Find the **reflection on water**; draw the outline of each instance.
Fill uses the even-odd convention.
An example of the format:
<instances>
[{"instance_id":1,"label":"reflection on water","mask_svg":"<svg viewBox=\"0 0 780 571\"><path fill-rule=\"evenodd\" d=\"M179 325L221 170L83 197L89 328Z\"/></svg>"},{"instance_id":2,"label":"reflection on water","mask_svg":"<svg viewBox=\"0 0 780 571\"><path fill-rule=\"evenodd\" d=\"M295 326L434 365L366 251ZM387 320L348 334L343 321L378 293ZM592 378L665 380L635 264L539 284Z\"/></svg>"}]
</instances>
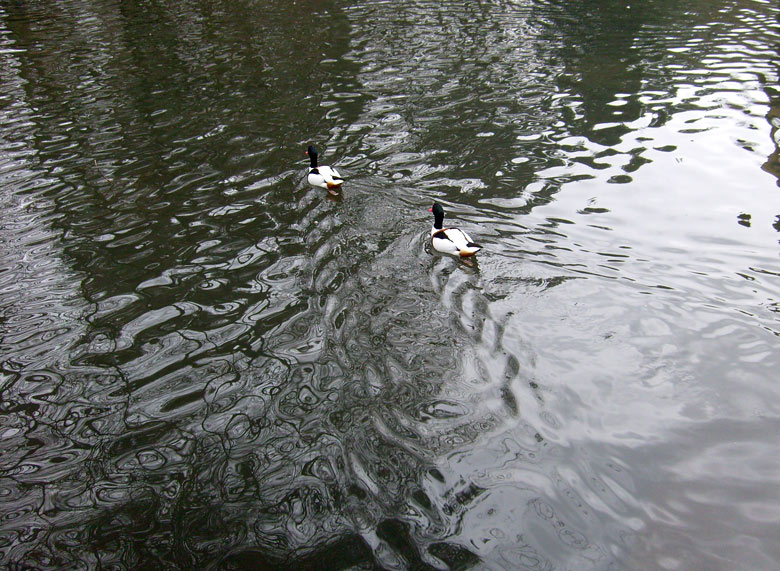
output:
<instances>
[{"instance_id":1,"label":"reflection on water","mask_svg":"<svg viewBox=\"0 0 780 571\"><path fill-rule=\"evenodd\" d=\"M32 2L0 4L0 192L6 212L0 230L0 428L5 452L0 460L0 560L35 568L328 568L447 569L770 568L777 559L777 431L778 241L778 9L757 1L630 4L606 0L592 3L282 2L230 6L219 3ZM450 223L467 229L485 247L472 267L432 252L426 240L433 200L444 202ZM347 176L343 200L333 201L303 181L310 142Z\"/></svg>"}]
</instances>

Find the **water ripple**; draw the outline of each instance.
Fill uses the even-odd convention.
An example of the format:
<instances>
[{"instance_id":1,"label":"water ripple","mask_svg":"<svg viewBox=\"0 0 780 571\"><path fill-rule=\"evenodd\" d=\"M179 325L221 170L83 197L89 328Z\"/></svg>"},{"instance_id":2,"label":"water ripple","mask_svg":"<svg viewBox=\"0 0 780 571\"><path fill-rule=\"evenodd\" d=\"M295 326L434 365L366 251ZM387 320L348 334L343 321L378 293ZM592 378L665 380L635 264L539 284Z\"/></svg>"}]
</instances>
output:
<instances>
[{"instance_id":1,"label":"water ripple","mask_svg":"<svg viewBox=\"0 0 780 571\"><path fill-rule=\"evenodd\" d=\"M241 7L161 2L153 8L76 2L50 10L24 5L0 8L0 172L5 213L0 234L0 432L8 451L0 460L0 561L40 568L131 566L201 567L566 568L723 566L737 552L746 566L771 567L776 445L765 437L776 429L777 243L776 203L778 10L767 4L694 6L638 5L494 2L475 4L371 1ZM469 229L486 248L470 266L429 251L431 201L444 203L450 223ZM313 141L349 176L342 198L331 201L305 184L302 150Z\"/></svg>"}]
</instances>

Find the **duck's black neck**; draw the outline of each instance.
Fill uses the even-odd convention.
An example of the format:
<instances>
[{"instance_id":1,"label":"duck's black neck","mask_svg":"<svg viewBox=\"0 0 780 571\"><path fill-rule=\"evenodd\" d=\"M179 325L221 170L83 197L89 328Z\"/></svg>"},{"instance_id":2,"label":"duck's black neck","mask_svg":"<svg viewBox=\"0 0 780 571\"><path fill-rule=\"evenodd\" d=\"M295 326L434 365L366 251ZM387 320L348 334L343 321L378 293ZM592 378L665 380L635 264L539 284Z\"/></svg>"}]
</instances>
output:
<instances>
[{"instance_id":1,"label":"duck's black neck","mask_svg":"<svg viewBox=\"0 0 780 571\"><path fill-rule=\"evenodd\" d=\"M443 224L444 214L442 213L434 213L434 225L433 227L438 230L440 230L443 228Z\"/></svg>"},{"instance_id":2,"label":"duck's black neck","mask_svg":"<svg viewBox=\"0 0 780 571\"><path fill-rule=\"evenodd\" d=\"M317 153L309 153L310 159L310 164L311 168L317 168L318 166L318 157Z\"/></svg>"}]
</instances>

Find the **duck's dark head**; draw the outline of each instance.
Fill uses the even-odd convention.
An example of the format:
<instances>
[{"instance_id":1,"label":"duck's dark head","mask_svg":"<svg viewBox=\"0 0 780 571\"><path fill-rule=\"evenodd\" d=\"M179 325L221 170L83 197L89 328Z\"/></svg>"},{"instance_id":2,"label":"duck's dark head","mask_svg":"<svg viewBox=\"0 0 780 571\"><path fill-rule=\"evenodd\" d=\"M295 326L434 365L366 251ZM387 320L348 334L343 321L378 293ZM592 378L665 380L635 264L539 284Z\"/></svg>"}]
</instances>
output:
<instances>
[{"instance_id":1,"label":"duck's dark head","mask_svg":"<svg viewBox=\"0 0 780 571\"><path fill-rule=\"evenodd\" d=\"M316 168L317 166L318 153L316 148L312 145L310 145L307 150L306 152L310 158L312 168Z\"/></svg>"},{"instance_id":2,"label":"duck's dark head","mask_svg":"<svg viewBox=\"0 0 780 571\"><path fill-rule=\"evenodd\" d=\"M434 203L432 207L428 210L434 214L434 227L441 230L444 216L444 210L442 206L438 203Z\"/></svg>"}]
</instances>

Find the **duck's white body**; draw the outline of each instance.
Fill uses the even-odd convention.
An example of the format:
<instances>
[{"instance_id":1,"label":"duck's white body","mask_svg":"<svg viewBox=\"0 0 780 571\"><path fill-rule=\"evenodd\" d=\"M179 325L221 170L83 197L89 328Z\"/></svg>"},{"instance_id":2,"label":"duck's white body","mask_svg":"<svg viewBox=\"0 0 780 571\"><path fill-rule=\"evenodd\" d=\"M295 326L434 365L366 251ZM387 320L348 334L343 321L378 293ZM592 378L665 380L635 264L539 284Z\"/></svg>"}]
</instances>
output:
<instances>
[{"instance_id":1,"label":"duck's white body","mask_svg":"<svg viewBox=\"0 0 780 571\"><path fill-rule=\"evenodd\" d=\"M322 166L318 165L318 153L315 147L309 146L307 150L311 163L308 173L307 180L310 185L327 189L332 194L337 194L344 181L336 169L329 166Z\"/></svg>"},{"instance_id":2,"label":"duck's white body","mask_svg":"<svg viewBox=\"0 0 780 571\"><path fill-rule=\"evenodd\" d=\"M440 252L461 257L471 257L483 248L481 245L475 243L469 235L462 230L455 228L443 228L443 223L444 211L440 204L434 204L430 211L434 213L435 221L431 231L431 242L434 249Z\"/></svg>"},{"instance_id":3,"label":"duck's white body","mask_svg":"<svg viewBox=\"0 0 780 571\"><path fill-rule=\"evenodd\" d=\"M477 253L482 247L474 243L470 236L462 230L455 228L446 228L440 229L432 228L431 235L433 248L438 251L452 255L456 255L462 257L470 257Z\"/></svg>"},{"instance_id":4,"label":"duck's white body","mask_svg":"<svg viewBox=\"0 0 780 571\"><path fill-rule=\"evenodd\" d=\"M337 170L329 166L319 166L317 167L309 168L309 173L307 178L309 185L325 188L329 190L338 189L344 182Z\"/></svg>"}]
</instances>

